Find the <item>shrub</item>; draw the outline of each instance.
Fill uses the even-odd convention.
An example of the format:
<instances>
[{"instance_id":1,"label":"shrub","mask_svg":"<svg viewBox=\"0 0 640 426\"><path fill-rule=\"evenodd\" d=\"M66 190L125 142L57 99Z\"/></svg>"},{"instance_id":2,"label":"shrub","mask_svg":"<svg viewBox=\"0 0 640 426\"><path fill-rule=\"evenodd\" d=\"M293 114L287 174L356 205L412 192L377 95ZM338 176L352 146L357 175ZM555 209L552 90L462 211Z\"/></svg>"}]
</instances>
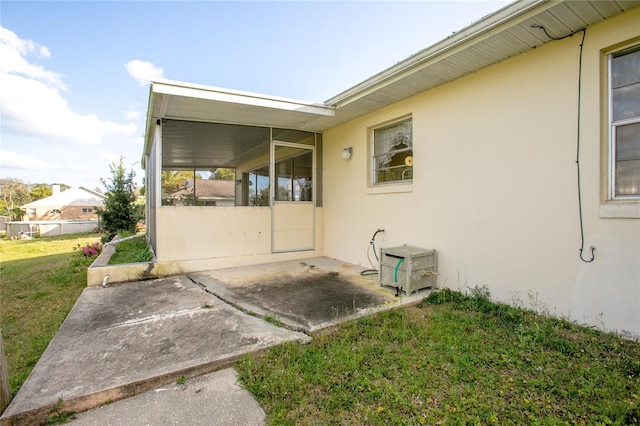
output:
<instances>
[{"instance_id":1,"label":"shrub","mask_svg":"<svg viewBox=\"0 0 640 426\"><path fill-rule=\"evenodd\" d=\"M110 168L112 176L109 182L101 180L106 189L104 204L104 209L98 209L97 213L101 217L102 223L102 227L105 233L102 238L103 243L109 241L120 231L127 231L135 234L137 224L140 218L139 210L135 204L136 198L135 193L134 170L127 171L123 164L124 158L121 157L119 163L111 163Z\"/></svg>"},{"instance_id":2,"label":"shrub","mask_svg":"<svg viewBox=\"0 0 640 426\"><path fill-rule=\"evenodd\" d=\"M98 242L93 243L86 243L83 245L79 243L73 249L76 250L83 256L88 257L96 257L100 254L102 250L102 245Z\"/></svg>"}]
</instances>

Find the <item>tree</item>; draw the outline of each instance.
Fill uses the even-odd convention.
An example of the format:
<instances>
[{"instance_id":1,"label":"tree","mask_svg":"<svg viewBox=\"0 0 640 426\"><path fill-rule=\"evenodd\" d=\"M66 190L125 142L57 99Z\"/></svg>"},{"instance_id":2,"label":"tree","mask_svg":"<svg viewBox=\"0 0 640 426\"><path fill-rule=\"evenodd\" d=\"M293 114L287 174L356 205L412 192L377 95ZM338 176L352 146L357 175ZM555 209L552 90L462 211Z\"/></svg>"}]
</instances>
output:
<instances>
[{"instance_id":1,"label":"tree","mask_svg":"<svg viewBox=\"0 0 640 426\"><path fill-rule=\"evenodd\" d=\"M97 213L102 218L102 226L106 235L102 237L103 241L109 241L119 232L135 233L138 221L140 219L139 210L135 205L136 197L135 193L134 170L127 171L124 165L124 157L120 157L119 163L111 163L109 167L112 176L109 182L101 178L101 181L105 189L104 209L98 209Z\"/></svg>"},{"instance_id":2,"label":"tree","mask_svg":"<svg viewBox=\"0 0 640 426\"><path fill-rule=\"evenodd\" d=\"M195 173L187 171L170 171L166 170L161 172L161 186L163 195L169 194L177 191L184 187L188 179L193 179Z\"/></svg>"},{"instance_id":3,"label":"tree","mask_svg":"<svg viewBox=\"0 0 640 426\"><path fill-rule=\"evenodd\" d=\"M193 182L194 179L197 180L202 178L201 174L190 171L176 171L164 170L161 174L161 197L164 203L171 204L169 203L170 195L186 187L188 182Z\"/></svg>"},{"instance_id":4,"label":"tree","mask_svg":"<svg viewBox=\"0 0 640 426\"><path fill-rule=\"evenodd\" d=\"M210 172L209 180L222 180L231 181L235 179L235 169L231 168L218 168Z\"/></svg>"},{"instance_id":5,"label":"tree","mask_svg":"<svg viewBox=\"0 0 640 426\"><path fill-rule=\"evenodd\" d=\"M31 186L30 195L34 201L45 198L52 195L52 187L47 184L36 184Z\"/></svg>"},{"instance_id":6,"label":"tree","mask_svg":"<svg viewBox=\"0 0 640 426\"><path fill-rule=\"evenodd\" d=\"M72 187L68 185L63 183L55 183L55 182L51 184L48 186L53 187L53 185L59 185L60 187L60 191L62 192L67 190L71 188Z\"/></svg>"},{"instance_id":7,"label":"tree","mask_svg":"<svg viewBox=\"0 0 640 426\"><path fill-rule=\"evenodd\" d=\"M0 179L0 192L1 196L0 205L0 215L4 215L8 216L13 220L21 220L21 212L19 206L27 203L31 201L28 185L19 179L11 178Z\"/></svg>"},{"instance_id":8,"label":"tree","mask_svg":"<svg viewBox=\"0 0 640 426\"><path fill-rule=\"evenodd\" d=\"M142 185L139 189L139 195L141 196L145 196L146 194L146 181L144 177L142 179Z\"/></svg>"}]
</instances>

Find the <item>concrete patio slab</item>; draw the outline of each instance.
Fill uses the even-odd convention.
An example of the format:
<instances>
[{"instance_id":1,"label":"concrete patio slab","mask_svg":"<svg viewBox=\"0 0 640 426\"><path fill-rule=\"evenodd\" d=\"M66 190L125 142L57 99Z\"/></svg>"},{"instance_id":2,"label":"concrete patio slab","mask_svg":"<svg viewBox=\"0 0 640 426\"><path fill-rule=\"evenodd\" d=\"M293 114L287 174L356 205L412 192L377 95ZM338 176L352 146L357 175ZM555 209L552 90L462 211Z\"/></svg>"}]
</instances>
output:
<instances>
[{"instance_id":1,"label":"concrete patio slab","mask_svg":"<svg viewBox=\"0 0 640 426\"><path fill-rule=\"evenodd\" d=\"M261 411L251 396L241 391L232 372L208 375L230 366L245 353L259 351L288 341L309 342L311 337L296 330L307 333L351 319L421 301L429 291L420 291L409 297L394 297L396 290L380 287L376 276L361 276L363 268L324 257L216 270L146 281L85 289L72 310L25 383L0 419L2 425L41 424L54 413L61 411L80 413L114 401L113 409L105 407L78 417L81 424L197 424L202 415L206 418L205 424L255 424L261 424ZM259 318L268 317L281 322L286 327L278 327ZM181 377L192 379L186 387L174 384ZM123 416L125 409L140 416ZM177 422L172 413L183 413ZM235 405L225 397L234 395ZM242 411L250 417L236 417Z\"/></svg>"},{"instance_id":2,"label":"concrete patio slab","mask_svg":"<svg viewBox=\"0 0 640 426\"><path fill-rule=\"evenodd\" d=\"M324 257L316 257L300 261L289 261L245 267L222 269L189 274L190 278L221 299L253 315L278 321L290 329L309 333L354 318L407 304L418 302L425 297L425 292L417 292L411 297L395 297L395 292L379 286L377 276L361 276L364 268Z\"/></svg>"},{"instance_id":3,"label":"concrete patio slab","mask_svg":"<svg viewBox=\"0 0 640 426\"><path fill-rule=\"evenodd\" d=\"M72 310L27 380L0 419L2 424L39 424L62 404L65 411L81 412L108 402L123 399L174 382L181 376L188 378L206 374L229 366L245 353L259 350L288 341L308 342L310 338L303 334L275 326L239 311L209 294L183 275L150 281L85 289Z\"/></svg>"}]
</instances>

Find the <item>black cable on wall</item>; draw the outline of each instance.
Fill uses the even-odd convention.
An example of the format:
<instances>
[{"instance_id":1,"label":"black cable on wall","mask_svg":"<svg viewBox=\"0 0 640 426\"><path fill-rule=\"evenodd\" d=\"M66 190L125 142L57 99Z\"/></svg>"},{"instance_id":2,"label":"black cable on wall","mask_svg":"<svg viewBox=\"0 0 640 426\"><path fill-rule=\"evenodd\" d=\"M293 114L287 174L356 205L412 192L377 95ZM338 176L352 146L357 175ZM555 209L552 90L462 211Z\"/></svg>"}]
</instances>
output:
<instances>
[{"instance_id":1,"label":"black cable on wall","mask_svg":"<svg viewBox=\"0 0 640 426\"><path fill-rule=\"evenodd\" d=\"M580 227L581 245L579 251L579 256L582 261L586 263L592 263L595 259L595 247L590 245L590 258L584 258L585 247L584 228L582 208L582 204L580 166L581 127L581 84L582 70L583 48L586 35L586 28L573 32L563 37L554 37L548 33L547 29L541 25L533 25L532 28L538 28L542 30L549 39L556 40L561 40L572 36L578 33L582 32L582 38L580 44L579 62L578 85L577 112L577 129L576 152L577 180L578 199L579 221Z\"/></svg>"}]
</instances>

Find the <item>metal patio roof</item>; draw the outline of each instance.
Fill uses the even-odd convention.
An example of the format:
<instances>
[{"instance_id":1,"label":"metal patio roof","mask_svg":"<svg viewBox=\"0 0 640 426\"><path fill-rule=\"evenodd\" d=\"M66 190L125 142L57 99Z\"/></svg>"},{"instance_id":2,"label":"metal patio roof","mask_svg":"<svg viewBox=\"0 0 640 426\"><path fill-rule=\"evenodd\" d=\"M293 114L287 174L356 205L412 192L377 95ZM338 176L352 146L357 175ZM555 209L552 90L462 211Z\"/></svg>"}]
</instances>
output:
<instances>
[{"instance_id":1,"label":"metal patio roof","mask_svg":"<svg viewBox=\"0 0 640 426\"><path fill-rule=\"evenodd\" d=\"M501 61L537 47L552 40L540 29L533 26L544 26L551 35L557 38L568 35L640 5L639 0L569 0L561 1L539 0L519 0L487 16L445 39L392 66L321 104L186 83L166 81L151 83L146 133L145 153L149 153L155 121L162 118L182 120L278 127L320 132L362 115L459 78Z\"/></svg>"}]
</instances>

